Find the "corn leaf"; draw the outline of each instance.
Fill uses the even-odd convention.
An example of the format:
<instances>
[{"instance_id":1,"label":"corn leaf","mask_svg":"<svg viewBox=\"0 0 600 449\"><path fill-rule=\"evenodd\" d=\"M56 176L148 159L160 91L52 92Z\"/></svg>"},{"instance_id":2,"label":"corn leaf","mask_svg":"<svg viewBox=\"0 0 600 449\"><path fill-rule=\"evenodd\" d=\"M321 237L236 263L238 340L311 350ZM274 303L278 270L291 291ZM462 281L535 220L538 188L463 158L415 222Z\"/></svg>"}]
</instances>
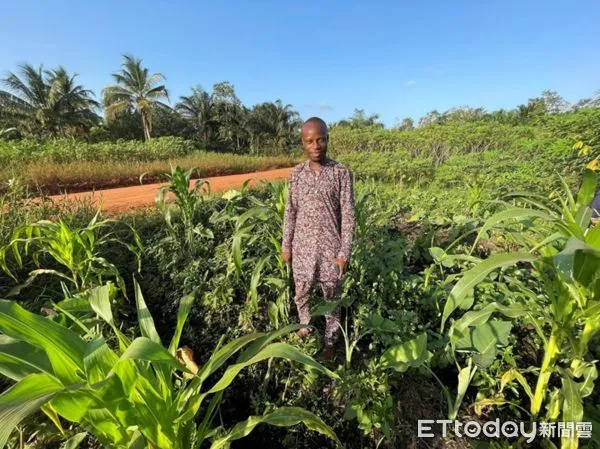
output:
<instances>
[{"instance_id":1,"label":"corn leaf","mask_svg":"<svg viewBox=\"0 0 600 449\"><path fill-rule=\"evenodd\" d=\"M47 374L31 374L4 392L0 397L0 422L3 424L0 427L0 449L4 448L7 441L14 428L25 418L38 410L41 406L47 402L60 391L64 390L64 386L55 378Z\"/></svg>"},{"instance_id":2,"label":"corn leaf","mask_svg":"<svg viewBox=\"0 0 600 449\"><path fill-rule=\"evenodd\" d=\"M73 331L49 320L27 311L13 301L0 300L0 330L7 335L16 339L24 341L36 347L44 349L53 369L54 375L64 382L70 384L80 382L84 370L83 359L86 343Z\"/></svg>"}]
</instances>

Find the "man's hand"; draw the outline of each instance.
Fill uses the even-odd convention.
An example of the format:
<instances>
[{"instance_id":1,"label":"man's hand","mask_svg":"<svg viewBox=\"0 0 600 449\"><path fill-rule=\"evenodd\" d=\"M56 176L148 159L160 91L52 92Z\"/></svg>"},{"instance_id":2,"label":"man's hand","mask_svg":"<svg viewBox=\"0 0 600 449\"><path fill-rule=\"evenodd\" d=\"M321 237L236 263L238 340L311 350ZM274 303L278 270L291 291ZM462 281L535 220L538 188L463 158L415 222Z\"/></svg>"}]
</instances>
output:
<instances>
[{"instance_id":1,"label":"man's hand","mask_svg":"<svg viewBox=\"0 0 600 449\"><path fill-rule=\"evenodd\" d=\"M291 265L291 253L289 252L282 252L282 255L281 255L284 262L285 263L289 265L290 263Z\"/></svg>"},{"instance_id":2,"label":"man's hand","mask_svg":"<svg viewBox=\"0 0 600 449\"><path fill-rule=\"evenodd\" d=\"M341 280L345 272L346 265L346 261L341 257L337 257L339 258L336 258L334 263L339 267L338 280Z\"/></svg>"}]
</instances>

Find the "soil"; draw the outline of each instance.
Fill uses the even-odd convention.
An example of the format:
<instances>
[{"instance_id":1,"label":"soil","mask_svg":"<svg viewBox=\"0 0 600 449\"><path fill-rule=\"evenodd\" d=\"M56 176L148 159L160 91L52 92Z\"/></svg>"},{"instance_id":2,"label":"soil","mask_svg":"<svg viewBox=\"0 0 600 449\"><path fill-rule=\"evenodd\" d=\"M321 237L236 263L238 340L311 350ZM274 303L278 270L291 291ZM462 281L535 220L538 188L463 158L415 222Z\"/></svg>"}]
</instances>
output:
<instances>
[{"instance_id":1,"label":"soil","mask_svg":"<svg viewBox=\"0 0 600 449\"><path fill-rule=\"evenodd\" d=\"M167 183L157 183L146 185L116 188L96 191L90 191L50 196L49 198L55 202L69 202L78 203L90 201L96 208L100 207L104 216L122 214L139 208L154 207L157 190L163 186L170 185ZM234 175L203 178L204 181L208 181L211 192L222 192L231 189L240 189L246 180L250 180L249 186L259 185L262 180L270 181L287 179L291 172L291 167L273 170L265 171ZM193 187L198 180L193 180L190 187ZM174 198L170 194L168 198Z\"/></svg>"}]
</instances>

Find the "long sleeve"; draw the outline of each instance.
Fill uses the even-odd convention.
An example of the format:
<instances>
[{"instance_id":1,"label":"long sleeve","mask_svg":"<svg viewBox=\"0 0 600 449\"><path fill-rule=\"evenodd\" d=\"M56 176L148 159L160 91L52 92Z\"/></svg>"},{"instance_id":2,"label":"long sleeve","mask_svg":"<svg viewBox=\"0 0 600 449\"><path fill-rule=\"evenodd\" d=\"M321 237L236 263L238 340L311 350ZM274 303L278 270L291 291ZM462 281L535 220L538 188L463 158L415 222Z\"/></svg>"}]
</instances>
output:
<instances>
[{"instance_id":1,"label":"long sleeve","mask_svg":"<svg viewBox=\"0 0 600 449\"><path fill-rule=\"evenodd\" d=\"M297 212L297 204L295 196L295 177L293 171L290 178L288 193L288 196L284 214L283 229L282 252L291 252L293 238L294 236Z\"/></svg>"},{"instance_id":2,"label":"long sleeve","mask_svg":"<svg viewBox=\"0 0 600 449\"><path fill-rule=\"evenodd\" d=\"M352 176L349 170L347 168L343 173L341 181L340 201L341 211L341 245L338 257L342 257L346 261L348 261L350 257L352 247L355 224L355 214L354 191Z\"/></svg>"}]
</instances>

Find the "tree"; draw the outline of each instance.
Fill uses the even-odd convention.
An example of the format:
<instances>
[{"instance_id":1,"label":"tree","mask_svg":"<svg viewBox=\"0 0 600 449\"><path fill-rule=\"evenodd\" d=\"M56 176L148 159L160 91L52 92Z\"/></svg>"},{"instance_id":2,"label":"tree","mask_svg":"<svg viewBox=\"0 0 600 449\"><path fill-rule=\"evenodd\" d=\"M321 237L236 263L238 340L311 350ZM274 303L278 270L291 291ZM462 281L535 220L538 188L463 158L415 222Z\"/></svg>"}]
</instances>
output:
<instances>
[{"instance_id":1,"label":"tree","mask_svg":"<svg viewBox=\"0 0 600 449\"><path fill-rule=\"evenodd\" d=\"M350 118L341 120L333 125L335 126L344 127L348 127L352 129L374 128L379 129L384 129L384 124L379 121L379 114L373 114L369 116L366 115L364 109L355 109L353 114Z\"/></svg>"},{"instance_id":2,"label":"tree","mask_svg":"<svg viewBox=\"0 0 600 449\"><path fill-rule=\"evenodd\" d=\"M0 117L5 121L27 133L42 135L47 134L54 137L60 135L79 132L99 123L99 116L93 111L100 106L93 98L93 93L76 83L77 74L71 75L62 67L52 70L43 70L42 66L36 69L29 64L24 64L20 67L20 76L10 72L1 82L8 90L0 90Z\"/></svg>"},{"instance_id":3,"label":"tree","mask_svg":"<svg viewBox=\"0 0 600 449\"><path fill-rule=\"evenodd\" d=\"M541 100L543 100L546 107L546 111L549 113L557 113L562 112L568 108L568 104L556 91L550 90L546 90L542 92Z\"/></svg>"},{"instance_id":4,"label":"tree","mask_svg":"<svg viewBox=\"0 0 600 449\"><path fill-rule=\"evenodd\" d=\"M518 116L519 122L523 123L546 114L548 111L546 103L543 98L532 98L534 99L529 99L527 105L519 105L517 109Z\"/></svg>"},{"instance_id":5,"label":"tree","mask_svg":"<svg viewBox=\"0 0 600 449\"><path fill-rule=\"evenodd\" d=\"M190 96L181 96L180 101L175 107L176 111L180 113L184 118L190 122L198 134L202 136L203 143L206 147L209 141L209 135L212 129L218 127L217 112L215 105L214 95L207 92L200 86L193 88Z\"/></svg>"},{"instance_id":6,"label":"tree","mask_svg":"<svg viewBox=\"0 0 600 449\"><path fill-rule=\"evenodd\" d=\"M600 90L598 90L592 98L585 98L580 100L573 106L573 110L585 109L590 108L600 108Z\"/></svg>"},{"instance_id":7,"label":"tree","mask_svg":"<svg viewBox=\"0 0 600 449\"><path fill-rule=\"evenodd\" d=\"M443 122L443 116L440 112L436 110L432 110L424 117L419 118L418 127L421 128L432 125L433 124L442 124Z\"/></svg>"},{"instance_id":8,"label":"tree","mask_svg":"<svg viewBox=\"0 0 600 449\"><path fill-rule=\"evenodd\" d=\"M235 147L238 152L241 148L241 142L245 139L246 135L247 114L248 110L243 106L236 94L234 85L227 81L223 81L213 85L213 96L218 124L218 132L220 140L226 144L231 145L235 143Z\"/></svg>"},{"instance_id":9,"label":"tree","mask_svg":"<svg viewBox=\"0 0 600 449\"><path fill-rule=\"evenodd\" d=\"M157 108L170 108L159 100L164 99L169 100L168 91L164 84L158 84L166 79L162 73L156 73L149 75L148 69L142 66L142 60L129 55L124 55L120 72L111 75L117 84L106 88L102 91L107 121L113 120L119 113L136 111L140 113L144 135L144 139L148 141L151 137L153 111Z\"/></svg>"},{"instance_id":10,"label":"tree","mask_svg":"<svg viewBox=\"0 0 600 449\"><path fill-rule=\"evenodd\" d=\"M298 114L289 103L285 105L279 99L274 102L267 102L254 106L247 119L246 126L249 136L251 149L256 153L262 146L269 145L279 150L283 150L293 142L294 138L299 132L301 121Z\"/></svg>"},{"instance_id":11,"label":"tree","mask_svg":"<svg viewBox=\"0 0 600 449\"><path fill-rule=\"evenodd\" d=\"M401 123L397 124L394 128L394 129L402 131L405 131L414 129L414 122L412 118L408 117L403 119Z\"/></svg>"},{"instance_id":12,"label":"tree","mask_svg":"<svg viewBox=\"0 0 600 449\"><path fill-rule=\"evenodd\" d=\"M485 115L485 110L482 108L473 108L466 106L462 107L458 107L454 108L448 110L443 113L441 119L443 123L456 122L469 122L481 120Z\"/></svg>"}]
</instances>

